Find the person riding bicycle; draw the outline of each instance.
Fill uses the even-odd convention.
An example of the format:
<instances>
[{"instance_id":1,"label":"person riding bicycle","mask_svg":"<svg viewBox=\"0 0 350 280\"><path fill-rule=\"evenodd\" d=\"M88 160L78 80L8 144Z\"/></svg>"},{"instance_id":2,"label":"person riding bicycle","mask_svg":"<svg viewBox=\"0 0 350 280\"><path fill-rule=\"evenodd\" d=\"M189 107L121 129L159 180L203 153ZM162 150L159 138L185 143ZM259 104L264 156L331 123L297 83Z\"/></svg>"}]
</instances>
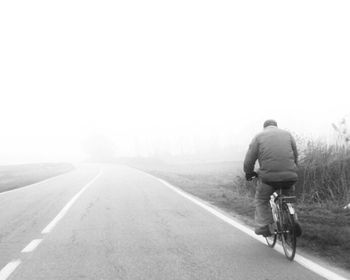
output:
<instances>
[{"instance_id":1,"label":"person riding bicycle","mask_svg":"<svg viewBox=\"0 0 350 280\"><path fill-rule=\"evenodd\" d=\"M246 175L246 179L251 180L254 176L259 178L255 196L255 233L258 235L269 236L273 231L273 221L272 212L269 203L270 195L278 188L282 188L285 194L289 194L293 191L294 185L298 179L297 171L298 159L298 153L295 140L292 135L288 132L279 128L275 120L270 119L265 121L263 125L264 130L256 135L253 139L246 154L244 162L244 171ZM296 223L296 232L298 236L301 234L300 224ZM256 161L258 161L260 168L257 173L254 170Z\"/></svg>"}]
</instances>

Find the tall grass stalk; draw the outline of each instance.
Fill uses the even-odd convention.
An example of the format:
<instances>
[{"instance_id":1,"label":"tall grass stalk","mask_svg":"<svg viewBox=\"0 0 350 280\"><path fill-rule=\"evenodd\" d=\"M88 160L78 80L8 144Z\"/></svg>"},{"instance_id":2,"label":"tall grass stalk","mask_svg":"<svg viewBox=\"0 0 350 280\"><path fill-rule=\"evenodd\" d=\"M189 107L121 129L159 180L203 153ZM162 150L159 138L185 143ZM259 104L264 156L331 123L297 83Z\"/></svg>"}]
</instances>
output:
<instances>
[{"instance_id":1,"label":"tall grass stalk","mask_svg":"<svg viewBox=\"0 0 350 280\"><path fill-rule=\"evenodd\" d=\"M305 146L301 148L301 156L299 170L299 181L297 185L297 193L301 200L305 202L327 203L331 202L341 204L349 201L350 197L349 193L350 189L350 150L347 146L333 145L328 145L324 143L315 141L308 141Z\"/></svg>"}]
</instances>

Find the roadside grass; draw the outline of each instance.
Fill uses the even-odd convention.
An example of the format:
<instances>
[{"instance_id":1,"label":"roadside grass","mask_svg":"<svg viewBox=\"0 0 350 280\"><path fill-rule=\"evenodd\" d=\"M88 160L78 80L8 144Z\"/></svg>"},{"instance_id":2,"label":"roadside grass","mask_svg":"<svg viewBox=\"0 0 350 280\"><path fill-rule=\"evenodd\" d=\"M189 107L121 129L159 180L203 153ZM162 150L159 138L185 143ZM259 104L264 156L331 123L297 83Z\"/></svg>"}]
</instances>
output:
<instances>
[{"instance_id":1,"label":"roadside grass","mask_svg":"<svg viewBox=\"0 0 350 280\"><path fill-rule=\"evenodd\" d=\"M350 202L350 147L348 146L328 145L322 142L312 141L308 141L305 143L299 145L300 149L299 179L298 184L297 195L302 201L312 203L340 205L344 205Z\"/></svg>"},{"instance_id":2,"label":"roadside grass","mask_svg":"<svg viewBox=\"0 0 350 280\"><path fill-rule=\"evenodd\" d=\"M238 169L241 169L241 163L237 162L219 162L221 163L199 164L170 164L162 163L146 165L148 164L133 164L132 166L143 170L163 179L187 192L196 196L224 210L243 221L250 226L254 226L254 211L255 213L254 200L255 188L254 183L246 182L243 176ZM350 211L345 211L336 203L327 203L313 202L305 199L298 202L297 209L298 217L303 229L303 234L298 240L298 246L307 252L322 258L326 259L335 265L343 268L350 269Z\"/></svg>"},{"instance_id":3,"label":"roadside grass","mask_svg":"<svg viewBox=\"0 0 350 280\"><path fill-rule=\"evenodd\" d=\"M38 163L34 164L28 164L14 165L0 166L0 192L2 192L18 188L38 182L49 178L55 176L68 172L74 169L73 165L66 163Z\"/></svg>"}]
</instances>

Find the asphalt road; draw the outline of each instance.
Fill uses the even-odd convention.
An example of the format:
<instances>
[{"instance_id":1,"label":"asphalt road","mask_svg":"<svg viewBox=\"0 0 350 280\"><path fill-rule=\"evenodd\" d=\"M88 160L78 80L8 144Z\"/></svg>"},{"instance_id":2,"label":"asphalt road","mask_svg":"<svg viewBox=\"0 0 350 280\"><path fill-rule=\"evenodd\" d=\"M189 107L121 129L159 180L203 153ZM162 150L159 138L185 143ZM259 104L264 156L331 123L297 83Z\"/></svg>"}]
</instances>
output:
<instances>
[{"instance_id":1,"label":"asphalt road","mask_svg":"<svg viewBox=\"0 0 350 280\"><path fill-rule=\"evenodd\" d=\"M295 262L290 262L282 255L262 244L211 214L202 208L176 193L157 180L130 168L121 166L103 166L85 165L74 171L54 178L43 183L0 194L0 269L6 267L2 272L0 279L112 279L202 279L324 279ZM72 203L63 216L52 225L51 221L82 188L83 192ZM31 241L37 239L43 240L36 248L29 252L21 252ZM18 260L17 266L11 270L9 263ZM51 223L52 227L48 233L41 232ZM95 178L93 182L84 189L84 187Z\"/></svg>"}]
</instances>

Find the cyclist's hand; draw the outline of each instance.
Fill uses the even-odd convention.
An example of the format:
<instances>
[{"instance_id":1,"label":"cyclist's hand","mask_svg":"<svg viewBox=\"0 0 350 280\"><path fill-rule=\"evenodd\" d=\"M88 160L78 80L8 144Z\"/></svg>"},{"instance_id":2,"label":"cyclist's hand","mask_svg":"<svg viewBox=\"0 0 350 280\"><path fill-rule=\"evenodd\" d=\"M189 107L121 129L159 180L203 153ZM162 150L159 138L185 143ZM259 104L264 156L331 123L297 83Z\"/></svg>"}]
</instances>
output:
<instances>
[{"instance_id":1,"label":"cyclist's hand","mask_svg":"<svg viewBox=\"0 0 350 280\"><path fill-rule=\"evenodd\" d=\"M254 178L258 176L258 174L257 173L253 171L252 173L246 173L246 175L245 176L247 181L250 181Z\"/></svg>"}]
</instances>

